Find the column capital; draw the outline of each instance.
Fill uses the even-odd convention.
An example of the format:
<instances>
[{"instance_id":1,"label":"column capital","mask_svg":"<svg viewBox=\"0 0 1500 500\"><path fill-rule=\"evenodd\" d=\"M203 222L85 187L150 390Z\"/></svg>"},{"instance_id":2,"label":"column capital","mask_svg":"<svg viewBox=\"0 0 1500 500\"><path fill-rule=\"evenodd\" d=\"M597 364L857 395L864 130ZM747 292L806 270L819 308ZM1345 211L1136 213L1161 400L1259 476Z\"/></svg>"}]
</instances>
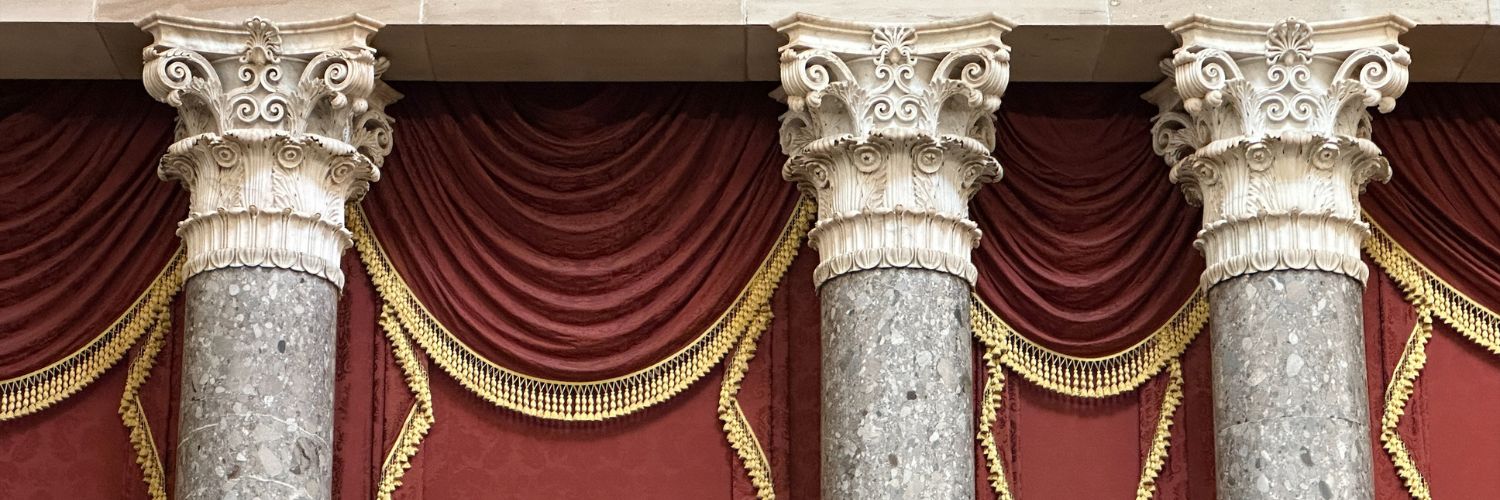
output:
<instances>
[{"instance_id":1,"label":"column capital","mask_svg":"<svg viewBox=\"0 0 1500 500\"><path fill-rule=\"evenodd\" d=\"M1308 269L1342 273L1363 282L1369 274L1358 253L1370 229L1361 219L1358 197L1369 181L1388 181L1392 169L1371 138L1369 106L1388 113L1407 86L1410 54L1396 39L1414 24L1403 17L1385 16L1310 24L1291 17L1274 24L1247 23L1194 16L1167 25L1183 43L1161 66L1169 78L1144 96L1160 107L1153 129L1153 148L1172 167L1170 179L1181 187L1189 202L1203 207L1203 226L1195 243L1208 261L1202 280L1204 288L1236 276L1269 270Z\"/></svg>"},{"instance_id":2,"label":"column capital","mask_svg":"<svg viewBox=\"0 0 1500 500\"><path fill-rule=\"evenodd\" d=\"M240 24L154 15L137 23L155 39L143 52L145 89L155 98L178 109L177 140L162 159L158 172L164 180L177 180L191 192L190 213L177 229L186 246L188 275L217 268L247 266L274 267L304 271L343 285L340 256L352 241L344 224L344 203L362 196L380 175L379 168L392 146L392 121L383 108L401 96L379 79L387 64L368 43L382 24L358 15L320 21L278 24L254 16Z\"/></svg>"},{"instance_id":3,"label":"column capital","mask_svg":"<svg viewBox=\"0 0 1500 500\"><path fill-rule=\"evenodd\" d=\"M990 153L994 146L994 116L1009 79L1009 48L1000 41L1013 23L993 15L916 24L878 24L844 21L800 14L777 23L776 28L790 39L780 50L782 94L789 109L781 118L781 146L789 157L782 175L818 201L819 218L809 236L810 244L819 251L821 262L814 274L817 284L844 273L880 267L922 268L951 273L972 282L978 274L969 257L981 234L968 216L968 202L984 182L998 181L1002 171Z\"/></svg>"}]
</instances>

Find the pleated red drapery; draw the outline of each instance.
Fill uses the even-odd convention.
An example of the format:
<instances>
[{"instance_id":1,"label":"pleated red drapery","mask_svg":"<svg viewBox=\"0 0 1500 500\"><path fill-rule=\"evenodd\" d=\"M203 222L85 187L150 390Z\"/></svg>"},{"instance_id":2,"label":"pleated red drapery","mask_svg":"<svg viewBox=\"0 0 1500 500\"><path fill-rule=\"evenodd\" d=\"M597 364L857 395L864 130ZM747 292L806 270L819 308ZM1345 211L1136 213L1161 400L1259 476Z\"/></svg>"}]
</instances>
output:
<instances>
[{"instance_id":1,"label":"pleated red drapery","mask_svg":"<svg viewBox=\"0 0 1500 500\"><path fill-rule=\"evenodd\" d=\"M401 85L396 150L363 206L373 228L412 289L455 334L495 363L541 377L586 381L636 371L691 341L730 303L774 243L798 196L780 176L774 119L780 110L763 84L491 85ZM973 207L986 236L978 253L980 297L1019 332L1046 348L1083 357L1111 354L1144 338L1189 298L1202 264L1190 245L1199 209L1187 206L1149 147L1149 108L1135 98L1145 86L1017 84L999 114L997 131L1006 179L982 191ZM181 188L155 179L155 160L170 139L171 113L130 83L6 85L0 96L0 308L0 378L43 367L89 341L136 299L178 246L171 232L184 210ZM721 368L661 405L602 423L568 423L525 417L480 399L421 359L430 376L437 422L406 473L397 498L519 497L752 498L756 492L717 420ZM1395 113L1375 118L1375 134L1397 173L1391 184L1372 186L1363 201L1374 222L1443 280L1491 310L1500 309L1500 268L1500 90L1493 86L1417 86L1403 97ZM1135 391L1102 400L1060 396L1015 376L1008 377L996 432L1012 491L1020 499L1128 497L1136 488L1167 379L1160 374ZM1499 410L1500 359L1439 318L1425 349L1427 360L1396 429L1436 498L1486 498L1499 489L1500 435L1488 417ZM810 275L817 256L803 249L769 303L776 317L761 337L737 399L769 458L778 497L818 497L818 309ZM117 409L125 375L118 366L76 395L46 410L0 424L0 489L29 498L145 497L144 485ZM344 261L350 280L341 303L335 455L339 498L372 498L390 449L414 402L380 327L381 300L353 252ZM1201 337L1183 353L1183 404L1175 413L1167 463L1157 479L1156 498L1213 498L1212 405L1206 337ZM1386 390L1418 317L1395 278L1373 262L1365 310L1372 417L1377 447ZM171 478L180 327L173 331L142 395L167 474ZM1384 450L1375 450L1378 498L1407 498L1406 489Z\"/></svg>"},{"instance_id":2,"label":"pleated red drapery","mask_svg":"<svg viewBox=\"0 0 1500 500\"><path fill-rule=\"evenodd\" d=\"M538 377L566 380L600 380L644 368L682 348L717 320L743 289L777 239L799 196L780 178L774 102L740 85L615 85L547 84L543 85L441 85L409 88L398 115L403 145L391 154L385 178L364 204L373 230L406 282L440 322L481 355L511 369Z\"/></svg>"}]
</instances>

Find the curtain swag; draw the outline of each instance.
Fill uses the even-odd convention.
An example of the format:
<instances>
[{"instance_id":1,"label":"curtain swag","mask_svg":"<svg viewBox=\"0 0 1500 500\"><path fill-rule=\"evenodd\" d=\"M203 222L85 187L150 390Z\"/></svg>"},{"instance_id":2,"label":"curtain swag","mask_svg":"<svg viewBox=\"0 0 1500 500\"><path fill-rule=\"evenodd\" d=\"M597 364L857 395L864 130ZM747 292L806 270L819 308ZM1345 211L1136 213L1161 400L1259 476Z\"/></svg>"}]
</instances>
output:
<instances>
[{"instance_id":1,"label":"curtain swag","mask_svg":"<svg viewBox=\"0 0 1500 500\"><path fill-rule=\"evenodd\" d=\"M566 421L601 421L634 413L665 401L687 389L727 357L728 362L717 409L729 442L745 465L760 498L774 498L768 459L735 398L759 338L771 321L770 301L808 230L816 208L806 200L798 202L773 247L729 308L690 344L650 366L627 375L595 381L574 382L535 377L506 368L478 354L439 322L405 283L372 230L362 208L354 207L348 212L356 248L384 304L381 323L417 400L386 462L379 490L384 499L400 484L400 478L434 420L425 369L416 361L415 348L420 348L423 353L468 390L498 406L537 418Z\"/></svg>"},{"instance_id":2,"label":"curtain swag","mask_svg":"<svg viewBox=\"0 0 1500 500\"><path fill-rule=\"evenodd\" d=\"M987 378L982 394L978 437L988 467L990 484L1001 500L1013 500L993 431L1001 404L1006 368L1021 374L1024 378L1055 393L1081 398L1104 398L1135 390L1164 369L1168 370L1168 386L1163 395L1150 450L1144 460L1136 497L1141 500L1148 500L1154 496L1157 478L1166 462L1174 417L1183 397L1183 377L1179 356L1208 323L1208 306L1205 295L1198 289L1166 323L1140 342L1116 354L1094 358L1075 357L1054 351L1029 340L1013 329L974 293L972 297L971 321L974 334L984 348L983 356Z\"/></svg>"},{"instance_id":3,"label":"curtain swag","mask_svg":"<svg viewBox=\"0 0 1500 500\"><path fill-rule=\"evenodd\" d=\"M162 320L182 282L181 272L182 256L180 250L167 264L147 288L119 318L87 344L65 357L43 368L0 382L0 421L11 420L37 412L62 401L83 389L116 364L143 335L156 334L168 327Z\"/></svg>"},{"instance_id":4,"label":"curtain swag","mask_svg":"<svg viewBox=\"0 0 1500 500\"><path fill-rule=\"evenodd\" d=\"M1367 239L1365 249L1370 258L1397 282L1406 293L1408 300L1416 310L1418 319L1409 339L1393 371L1393 375L1385 393L1385 403L1381 418L1380 439L1411 496L1420 500L1432 500L1428 484L1397 430L1415 388L1416 381L1427 360L1426 346L1432 335L1432 321L1435 316L1456 329L1461 335L1494 354L1500 355L1500 314L1480 304L1455 288L1423 265L1367 214L1365 218L1372 226L1372 236Z\"/></svg>"}]
</instances>

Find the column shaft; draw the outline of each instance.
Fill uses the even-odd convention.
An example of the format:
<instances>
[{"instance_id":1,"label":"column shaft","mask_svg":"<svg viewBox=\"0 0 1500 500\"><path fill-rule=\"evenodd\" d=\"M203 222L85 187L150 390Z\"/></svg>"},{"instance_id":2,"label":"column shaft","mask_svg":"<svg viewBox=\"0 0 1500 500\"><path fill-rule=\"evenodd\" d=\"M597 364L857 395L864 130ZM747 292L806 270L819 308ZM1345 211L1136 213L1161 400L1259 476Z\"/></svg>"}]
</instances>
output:
<instances>
[{"instance_id":1,"label":"column shaft","mask_svg":"<svg viewBox=\"0 0 1500 500\"><path fill-rule=\"evenodd\" d=\"M198 274L188 281L185 292L187 322L185 334L177 478L175 499L256 498L331 499L335 339L338 291L329 281L303 272L272 268L225 268Z\"/></svg>"},{"instance_id":2,"label":"column shaft","mask_svg":"<svg viewBox=\"0 0 1500 500\"><path fill-rule=\"evenodd\" d=\"M1286 270L1243 275L1221 283L1210 290L1218 497L1226 499L1315 499L1366 500L1374 498L1361 305L1362 284L1345 275L1318 271Z\"/></svg>"},{"instance_id":3,"label":"column shaft","mask_svg":"<svg viewBox=\"0 0 1500 500\"><path fill-rule=\"evenodd\" d=\"M968 283L950 274L919 269L891 268L844 274L825 283L821 289L823 361L822 435L823 499L974 499L972 348L969 319Z\"/></svg>"}]
</instances>

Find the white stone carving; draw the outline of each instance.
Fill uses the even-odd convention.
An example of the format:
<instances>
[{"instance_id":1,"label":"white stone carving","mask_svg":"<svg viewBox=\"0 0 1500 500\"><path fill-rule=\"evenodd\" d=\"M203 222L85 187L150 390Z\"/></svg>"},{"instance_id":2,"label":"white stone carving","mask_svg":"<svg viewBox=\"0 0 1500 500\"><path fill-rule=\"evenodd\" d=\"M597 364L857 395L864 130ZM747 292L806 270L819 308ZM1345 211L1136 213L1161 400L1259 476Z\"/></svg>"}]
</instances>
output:
<instances>
[{"instance_id":1,"label":"white stone carving","mask_svg":"<svg viewBox=\"0 0 1500 500\"><path fill-rule=\"evenodd\" d=\"M361 197L379 177L379 168L392 146L392 120L383 109L401 96L378 79L387 64L368 44L382 24L360 16L277 25L257 17L238 24L153 15L138 24L156 40L144 50L143 84L154 98L178 108L177 140L160 162L159 175L165 180L178 180L191 192L190 213L177 229L185 244L188 275L225 267L254 266L293 269L323 277L342 287L340 256L351 245L351 235L344 225L344 203Z\"/></svg>"},{"instance_id":2,"label":"white stone carving","mask_svg":"<svg viewBox=\"0 0 1500 500\"><path fill-rule=\"evenodd\" d=\"M780 49L781 83L788 110L781 118L781 145L789 157L782 174L818 202L818 220L808 239L822 259L814 274L817 285L845 272L884 267L915 267L951 273L973 282L977 273L969 255L981 236L976 224L968 219L968 202L984 182L998 181L1002 170L990 153L994 146L994 116L1009 79L1009 49L1000 39L1014 24L994 15L910 25L892 25L851 22L799 14L775 25L790 41Z\"/></svg>"},{"instance_id":3,"label":"white stone carving","mask_svg":"<svg viewBox=\"0 0 1500 500\"><path fill-rule=\"evenodd\" d=\"M1195 244L1204 254L1208 265L1201 279L1205 288L1235 276L1270 270L1309 269L1342 273L1364 282L1369 272L1360 257L1360 247L1370 228L1362 221L1358 197L1370 180L1385 182L1391 176L1391 167L1371 138L1369 106L1388 113L1407 86L1410 54L1396 39L1414 24L1398 15L1311 24L1290 18L1273 25L1236 22L1195 16L1167 25L1183 42L1162 67L1170 78L1144 96L1162 108L1153 129L1155 151L1171 166L1171 181L1179 184L1190 202L1203 206L1203 225Z\"/></svg>"}]
</instances>

